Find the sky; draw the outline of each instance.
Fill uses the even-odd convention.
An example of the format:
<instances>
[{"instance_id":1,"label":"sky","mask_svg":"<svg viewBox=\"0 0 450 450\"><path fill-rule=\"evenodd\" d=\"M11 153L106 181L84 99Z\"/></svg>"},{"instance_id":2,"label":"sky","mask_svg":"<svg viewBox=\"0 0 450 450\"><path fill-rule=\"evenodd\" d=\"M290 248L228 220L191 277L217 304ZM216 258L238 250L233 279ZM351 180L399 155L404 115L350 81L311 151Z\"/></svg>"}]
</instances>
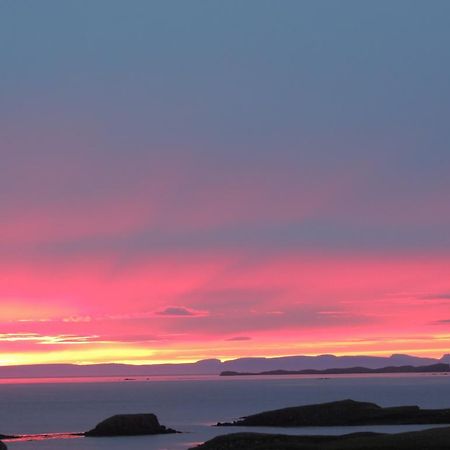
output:
<instances>
[{"instance_id":1,"label":"sky","mask_svg":"<svg viewBox=\"0 0 450 450\"><path fill-rule=\"evenodd\" d=\"M326 353L388 355L395 352L438 357L450 350L450 37L448 1L384 0L227 0L83 0L75 2L55 0L0 0L0 364L131 362L135 363L185 362L203 359Z\"/></svg>"}]
</instances>

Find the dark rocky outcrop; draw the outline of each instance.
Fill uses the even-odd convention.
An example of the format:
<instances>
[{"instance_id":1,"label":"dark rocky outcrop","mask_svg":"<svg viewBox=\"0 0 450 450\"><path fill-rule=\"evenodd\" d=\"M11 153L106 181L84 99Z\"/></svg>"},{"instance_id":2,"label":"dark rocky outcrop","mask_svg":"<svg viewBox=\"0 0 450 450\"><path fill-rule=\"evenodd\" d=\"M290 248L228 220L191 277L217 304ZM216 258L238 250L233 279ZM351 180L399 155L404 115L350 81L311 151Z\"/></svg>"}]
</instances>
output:
<instances>
[{"instance_id":1,"label":"dark rocky outcrop","mask_svg":"<svg viewBox=\"0 0 450 450\"><path fill-rule=\"evenodd\" d=\"M404 406L383 408L373 403L343 400L327 403L292 407L264 412L244 417L232 423L218 423L217 426L265 426L280 427L315 426L345 426L368 425L395 425L418 424L450 424L450 409L421 409L417 406Z\"/></svg>"},{"instance_id":2,"label":"dark rocky outcrop","mask_svg":"<svg viewBox=\"0 0 450 450\"><path fill-rule=\"evenodd\" d=\"M153 414L125 414L121 415L115 415L101 422L93 429L85 433L85 436L90 437L122 436L141 435L166 434L171 433L176 433L176 431L159 424L158 418Z\"/></svg>"},{"instance_id":3,"label":"dark rocky outcrop","mask_svg":"<svg viewBox=\"0 0 450 450\"><path fill-rule=\"evenodd\" d=\"M0 450L7 450L7 446L2 442L0 440Z\"/></svg>"},{"instance_id":4,"label":"dark rocky outcrop","mask_svg":"<svg viewBox=\"0 0 450 450\"><path fill-rule=\"evenodd\" d=\"M237 433L216 437L195 448L197 450L302 450L448 450L450 446L450 427L445 427L413 432L391 434L371 433L367 432L336 436L299 436L272 434L250 433Z\"/></svg>"}]
</instances>

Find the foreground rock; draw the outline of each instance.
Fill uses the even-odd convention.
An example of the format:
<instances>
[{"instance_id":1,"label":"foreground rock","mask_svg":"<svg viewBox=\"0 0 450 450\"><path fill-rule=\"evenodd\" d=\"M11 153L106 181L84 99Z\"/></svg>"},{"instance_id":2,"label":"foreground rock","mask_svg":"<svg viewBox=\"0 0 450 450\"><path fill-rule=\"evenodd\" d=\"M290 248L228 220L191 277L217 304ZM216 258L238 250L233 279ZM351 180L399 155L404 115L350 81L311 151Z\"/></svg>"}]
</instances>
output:
<instances>
[{"instance_id":1,"label":"foreground rock","mask_svg":"<svg viewBox=\"0 0 450 450\"><path fill-rule=\"evenodd\" d=\"M126 414L122 415L115 415L101 422L93 429L83 434L88 437L126 436L137 435L146 435L163 434L176 433L176 431L159 424L157 417L153 414Z\"/></svg>"},{"instance_id":2,"label":"foreground rock","mask_svg":"<svg viewBox=\"0 0 450 450\"><path fill-rule=\"evenodd\" d=\"M218 423L217 426L261 426L284 427L311 426L345 426L368 425L396 425L419 424L450 424L450 409L429 410L421 409L417 406L404 406L383 408L373 403L359 402L352 400L343 400L334 402L286 408L264 412L246 417L231 423Z\"/></svg>"},{"instance_id":3,"label":"foreground rock","mask_svg":"<svg viewBox=\"0 0 450 450\"><path fill-rule=\"evenodd\" d=\"M448 450L450 446L450 427L430 429L423 431L392 434L364 433L356 433L340 436L298 436L252 433L239 433L216 437L195 448L197 450L288 450L407 450Z\"/></svg>"},{"instance_id":4,"label":"foreground rock","mask_svg":"<svg viewBox=\"0 0 450 450\"><path fill-rule=\"evenodd\" d=\"M0 440L0 450L7 450L7 446L2 442Z\"/></svg>"}]
</instances>

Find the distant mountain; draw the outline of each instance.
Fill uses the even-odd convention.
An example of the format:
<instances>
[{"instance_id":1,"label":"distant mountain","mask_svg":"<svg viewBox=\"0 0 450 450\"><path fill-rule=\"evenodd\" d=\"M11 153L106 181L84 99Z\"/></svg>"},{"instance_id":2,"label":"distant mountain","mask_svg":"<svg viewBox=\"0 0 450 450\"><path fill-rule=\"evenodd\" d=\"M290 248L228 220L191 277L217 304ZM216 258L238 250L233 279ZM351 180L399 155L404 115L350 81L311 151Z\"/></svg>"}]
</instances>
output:
<instances>
[{"instance_id":1,"label":"distant mountain","mask_svg":"<svg viewBox=\"0 0 450 450\"><path fill-rule=\"evenodd\" d=\"M258 372L282 369L283 370L293 370L314 369L321 370L331 368L345 368L359 366L376 369L387 366L394 366L411 365L415 366L436 364L442 361L432 358L425 358L406 355L395 354L388 357L358 356L338 356L325 354L317 356L297 356L266 358L241 358L234 360L226 361L222 363L223 370L236 371L247 371Z\"/></svg>"},{"instance_id":2,"label":"distant mountain","mask_svg":"<svg viewBox=\"0 0 450 450\"><path fill-rule=\"evenodd\" d=\"M223 362L218 359L211 359L203 360L193 363L141 365L111 364L80 365L68 364L56 364L9 366L0 366L0 378L64 377L135 376L178 375L217 375L224 371L247 372L261 372L277 370L285 370L296 371L308 369L317 370L350 368L355 367L362 367L370 369L377 369L389 366L423 366L441 363L450 364L450 355L445 355L440 359L418 357L409 355L395 354L388 357L361 356L340 356L330 355L308 356L296 356L265 358L258 357L252 358L240 358Z\"/></svg>"},{"instance_id":3,"label":"distant mountain","mask_svg":"<svg viewBox=\"0 0 450 450\"><path fill-rule=\"evenodd\" d=\"M0 366L0 378L37 378L82 377L101 377L110 376L114 377L137 376L178 375L201 375L220 374L222 361L213 359L199 361L194 363L168 364L140 365L117 364L113 363L109 364L78 365L74 364L50 364L36 365Z\"/></svg>"}]
</instances>

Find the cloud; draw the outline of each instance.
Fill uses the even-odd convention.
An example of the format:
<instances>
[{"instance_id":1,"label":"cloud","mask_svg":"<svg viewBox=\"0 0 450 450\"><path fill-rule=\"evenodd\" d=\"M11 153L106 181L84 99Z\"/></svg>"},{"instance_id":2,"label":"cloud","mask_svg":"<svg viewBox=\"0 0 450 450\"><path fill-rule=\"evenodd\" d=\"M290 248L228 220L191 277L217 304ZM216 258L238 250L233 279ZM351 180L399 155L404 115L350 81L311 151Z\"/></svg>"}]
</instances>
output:
<instances>
[{"instance_id":1,"label":"cloud","mask_svg":"<svg viewBox=\"0 0 450 450\"><path fill-rule=\"evenodd\" d=\"M164 336L160 336L149 334L132 334L128 335L102 335L98 337L101 342L116 343L143 343L150 342L159 341L165 338Z\"/></svg>"},{"instance_id":2,"label":"cloud","mask_svg":"<svg viewBox=\"0 0 450 450\"><path fill-rule=\"evenodd\" d=\"M71 317L66 317L61 320L64 322L90 322L92 321L92 317L90 316L69 316Z\"/></svg>"},{"instance_id":3,"label":"cloud","mask_svg":"<svg viewBox=\"0 0 450 450\"><path fill-rule=\"evenodd\" d=\"M176 316L174 317L181 316L196 316L203 315L205 314L199 311L195 311L184 307L168 307L163 310L156 313L157 315L168 316Z\"/></svg>"},{"instance_id":4,"label":"cloud","mask_svg":"<svg viewBox=\"0 0 450 450\"><path fill-rule=\"evenodd\" d=\"M60 345L81 344L102 343L100 336L94 335L85 336L69 335L60 335L56 336L42 336L41 341L39 341L39 344L51 345L56 344Z\"/></svg>"},{"instance_id":5,"label":"cloud","mask_svg":"<svg viewBox=\"0 0 450 450\"><path fill-rule=\"evenodd\" d=\"M320 309L312 305L305 305L301 307L287 307L282 311L267 310L227 311L226 315L221 313L204 316L194 317L189 320L168 324L166 332L178 332L191 334L201 332L210 336L226 335L246 336L251 333L264 332L272 335L276 329L279 333L294 329L305 331L316 329L333 327L337 328L366 325L373 322L374 318L368 314L356 312L348 312L344 314L322 314Z\"/></svg>"},{"instance_id":6,"label":"cloud","mask_svg":"<svg viewBox=\"0 0 450 450\"><path fill-rule=\"evenodd\" d=\"M64 344L88 344L94 342L101 342L100 336L94 335L75 335L71 334L49 335L42 335L38 333L5 333L0 335L0 341L13 342L33 342L37 344L47 345Z\"/></svg>"},{"instance_id":7,"label":"cloud","mask_svg":"<svg viewBox=\"0 0 450 450\"><path fill-rule=\"evenodd\" d=\"M35 341L39 339L40 339L40 335L35 333L3 333L1 334L0 335L0 341L7 341L11 342L22 341Z\"/></svg>"}]
</instances>

